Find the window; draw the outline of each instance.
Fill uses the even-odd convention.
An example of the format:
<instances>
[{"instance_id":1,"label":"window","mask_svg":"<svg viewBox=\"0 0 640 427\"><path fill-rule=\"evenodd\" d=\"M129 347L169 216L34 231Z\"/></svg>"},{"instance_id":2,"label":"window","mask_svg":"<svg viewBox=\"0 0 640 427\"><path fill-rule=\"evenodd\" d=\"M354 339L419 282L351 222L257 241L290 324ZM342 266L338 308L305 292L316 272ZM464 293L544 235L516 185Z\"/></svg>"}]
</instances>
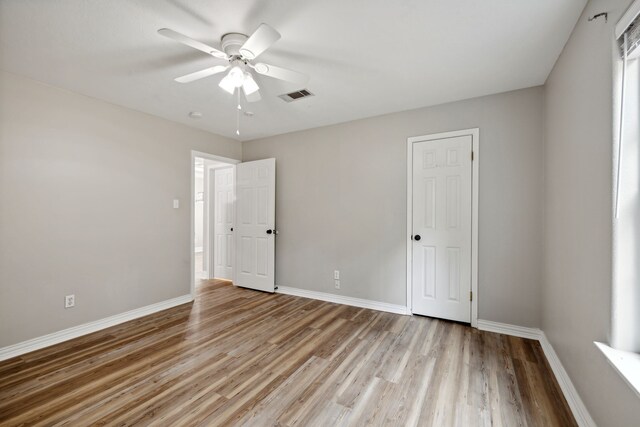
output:
<instances>
[{"instance_id":1,"label":"window","mask_svg":"<svg viewBox=\"0 0 640 427\"><path fill-rule=\"evenodd\" d=\"M640 1L636 0L616 26L616 35L619 48L619 58L614 69L615 116L614 125L614 187L612 318L611 346L596 343L610 362L640 395L640 58Z\"/></svg>"},{"instance_id":2,"label":"window","mask_svg":"<svg viewBox=\"0 0 640 427\"><path fill-rule=\"evenodd\" d=\"M640 149L640 60L636 58L640 52L640 48L629 50L630 41L626 40L628 59L622 58L618 73L619 99L617 127L617 137L615 142L614 215L614 269L612 302L613 318L612 344L617 348L640 353ZM628 34L624 32L623 39Z\"/></svg>"}]
</instances>

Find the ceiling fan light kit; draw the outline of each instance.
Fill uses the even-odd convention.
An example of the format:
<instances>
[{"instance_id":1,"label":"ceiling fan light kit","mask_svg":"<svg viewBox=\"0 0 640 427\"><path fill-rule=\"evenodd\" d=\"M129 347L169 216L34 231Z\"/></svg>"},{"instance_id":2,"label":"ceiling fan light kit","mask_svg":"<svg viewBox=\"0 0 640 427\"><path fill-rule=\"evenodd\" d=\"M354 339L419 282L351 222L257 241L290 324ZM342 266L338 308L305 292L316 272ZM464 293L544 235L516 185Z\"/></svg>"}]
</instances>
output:
<instances>
[{"instance_id":1,"label":"ceiling fan light kit","mask_svg":"<svg viewBox=\"0 0 640 427\"><path fill-rule=\"evenodd\" d=\"M229 80L230 83L233 87L238 88L242 86L244 82L245 77L245 73L243 69L242 69L240 65L234 65L229 72L225 78Z\"/></svg>"},{"instance_id":2,"label":"ceiling fan light kit","mask_svg":"<svg viewBox=\"0 0 640 427\"><path fill-rule=\"evenodd\" d=\"M229 75L227 75L220 81L219 86L221 88L230 94L233 95L235 91L236 87L235 83L232 78L231 79Z\"/></svg>"},{"instance_id":3,"label":"ceiling fan light kit","mask_svg":"<svg viewBox=\"0 0 640 427\"><path fill-rule=\"evenodd\" d=\"M250 72L245 72L245 75L242 87L245 94L246 95L250 95L258 91L259 87L253 78L253 77Z\"/></svg>"}]
</instances>

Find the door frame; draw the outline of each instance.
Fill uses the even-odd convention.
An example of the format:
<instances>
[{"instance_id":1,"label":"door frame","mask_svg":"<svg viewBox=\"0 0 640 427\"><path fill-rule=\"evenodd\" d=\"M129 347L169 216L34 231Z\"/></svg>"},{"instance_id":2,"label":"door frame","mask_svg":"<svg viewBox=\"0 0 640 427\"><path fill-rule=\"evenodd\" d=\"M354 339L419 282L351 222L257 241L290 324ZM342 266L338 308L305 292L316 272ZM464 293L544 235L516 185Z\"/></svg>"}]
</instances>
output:
<instances>
[{"instance_id":1,"label":"door frame","mask_svg":"<svg viewBox=\"0 0 640 427\"><path fill-rule=\"evenodd\" d=\"M471 282L472 299L471 304L471 326L477 328L478 310L478 215L479 189L479 165L480 161L479 136L479 128L468 129L411 137L407 138L407 224L407 248L406 271L407 275L406 290L407 312L412 314L412 267L413 247L411 237L413 218L413 143L465 136L471 136L473 157L472 166L472 205Z\"/></svg>"},{"instance_id":2,"label":"door frame","mask_svg":"<svg viewBox=\"0 0 640 427\"><path fill-rule=\"evenodd\" d=\"M195 260L194 253L195 249L194 234L195 229L194 222L195 188L195 158L197 157L205 159L223 162L235 165L242 162L241 160L229 158L207 153L194 150L191 150L190 155L190 202L188 211L190 218L190 244L189 248L190 254L190 290L191 298L195 299Z\"/></svg>"}]
</instances>

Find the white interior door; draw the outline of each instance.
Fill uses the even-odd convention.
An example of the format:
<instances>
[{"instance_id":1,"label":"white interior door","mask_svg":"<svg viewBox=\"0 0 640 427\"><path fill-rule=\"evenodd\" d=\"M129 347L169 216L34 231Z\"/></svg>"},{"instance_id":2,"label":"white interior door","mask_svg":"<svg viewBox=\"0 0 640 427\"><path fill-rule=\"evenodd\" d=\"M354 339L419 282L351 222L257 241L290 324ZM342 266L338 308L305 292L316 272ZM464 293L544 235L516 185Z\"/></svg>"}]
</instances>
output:
<instances>
[{"instance_id":1,"label":"white interior door","mask_svg":"<svg viewBox=\"0 0 640 427\"><path fill-rule=\"evenodd\" d=\"M463 136L418 142L413 144L413 162L412 287L412 313L464 322L471 322L471 297L472 179L472 135Z\"/></svg>"},{"instance_id":2,"label":"white interior door","mask_svg":"<svg viewBox=\"0 0 640 427\"><path fill-rule=\"evenodd\" d=\"M213 253L214 264L214 278L233 280L233 251L234 191L234 172L232 167L213 169L214 179L214 247Z\"/></svg>"},{"instance_id":3,"label":"white interior door","mask_svg":"<svg viewBox=\"0 0 640 427\"><path fill-rule=\"evenodd\" d=\"M239 286L270 292L274 292L275 286L275 158L267 159L243 163L236 165L236 217L234 234L236 238L235 279L234 283Z\"/></svg>"}]
</instances>

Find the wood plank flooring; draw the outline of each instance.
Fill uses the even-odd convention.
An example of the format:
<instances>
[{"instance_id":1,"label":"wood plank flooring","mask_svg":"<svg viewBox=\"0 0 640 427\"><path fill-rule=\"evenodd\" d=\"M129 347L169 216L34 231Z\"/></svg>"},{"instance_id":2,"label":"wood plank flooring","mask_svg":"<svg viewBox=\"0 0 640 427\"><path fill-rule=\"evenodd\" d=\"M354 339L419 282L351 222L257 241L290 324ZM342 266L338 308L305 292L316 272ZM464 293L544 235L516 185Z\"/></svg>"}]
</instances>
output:
<instances>
[{"instance_id":1,"label":"wood plank flooring","mask_svg":"<svg viewBox=\"0 0 640 427\"><path fill-rule=\"evenodd\" d=\"M460 324L415 316L403 316L284 295L262 293L233 287L226 281L207 281L200 285L196 301L0 363L0 424L4 426L23 425L133 425L174 426L178 425L325 426L348 425L448 426L576 426L538 342L475 330Z\"/></svg>"}]
</instances>

